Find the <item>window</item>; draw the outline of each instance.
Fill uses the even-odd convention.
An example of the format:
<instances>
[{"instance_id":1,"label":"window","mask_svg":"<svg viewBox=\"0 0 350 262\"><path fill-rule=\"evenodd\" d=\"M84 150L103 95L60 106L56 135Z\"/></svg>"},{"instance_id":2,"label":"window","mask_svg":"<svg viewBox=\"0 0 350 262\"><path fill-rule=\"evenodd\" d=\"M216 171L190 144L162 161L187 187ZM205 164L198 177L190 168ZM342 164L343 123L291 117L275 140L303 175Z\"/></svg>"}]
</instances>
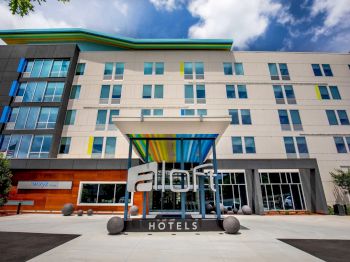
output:
<instances>
[{"instance_id":1,"label":"window","mask_svg":"<svg viewBox=\"0 0 350 262\"><path fill-rule=\"evenodd\" d=\"M312 68L315 76L323 76L321 69L319 64L312 64Z\"/></svg>"},{"instance_id":2,"label":"window","mask_svg":"<svg viewBox=\"0 0 350 262\"><path fill-rule=\"evenodd\" d=\"M259 172L264 210L305 210L306 208L304 199L303 194L303 190L300 179L299 172L285 172L277 170L275 171L271 171L265 172L263 171Z\"/></svg>"},{"instance_id":3,"label":"window","mask_svg":"<svg viewBox=\"0 0 350 262\"><path fill-rule=\"evenodd\" d=\"M207 114L207 109L197 109L197 115L200 116L206 116Z\"/></svg>"},{"instance_id":4,"label":"window","mask_svg":"<svg viewBox=\"0 0 350 262\"><path fill-rule=\"evenodd\" d=\"M290 80L289 71L286 63L279 63L278 65L280 74L279 76L279 72L278 74L277 64L275 63L268 63L269 70L270 74L271 80L278 80L280 79L280 75L282 80Z\"/></svg>"},{"instance_id":5,"label":"window","mask_svg":"<svg viewBox=\"0 0 350 262\"><path fill-rule=\"evenodd\" d=\"M244 85L237 85L238 92L238 96L240 99L244 99L248 98L246 86Z\"/></svg>"},{"instance_id":6,"label":"window","mask_svg":"<svg viewBox=\"0 0 350 262\"><path fill-rule=\"evenodd\" d=\"M206 103L205 85L196 85L196 93L197 103L201 104L202 103ZM185 103L194 103L194 92L193 85L186 85L184 86L185 96Z\"/></svg>"},{"instance_id":7,"label":"window","mask_svg":"<svg viewBox=\"0 0 350 262\"><path fill-rule=\"evenodd\" d=\"M245 125L250 125L252 124L251 120L250 111L249 109L241 109L240 112L241 110L241 114L242 124Z\"/></svg>"},{"instance_id":8,"label":"window","mask_svg":"<svg viewBox=\"0 0 350 262\"><path fill-rule=\"evenodd\" d=\"M144 62L144 75L152 75L153 71L153 62Z\"/></svg>"},{"instance_id":9,"label":"window","mask_svg":"<svg viewBox=\"0 0 350 262\"><path fill-rule=\"evenodd\" d=\"M142 118L144 116L163 116L163 109L141 109L141 114Z\"/></svg>"},{"instance_id":10,"label":"window","mask_svg":"<svg viewBox=\"0 0 350 262\"><path fill-rule=\"evenodd\" d=\"M163 98L163 85L155 85L154 88L155 88L154 93L154 98Z\"/></svg>"},{"instance_id":11,"label":"window","mask_svg":"<svg viewBox=\"0 0 350 262\"><path fill-rule=\"evenodd\" d=\"M197 103L206 103L205 86L203 85L196 85L196 89Z\"/></svg>"},{"instance_id":12,"label":"window","mask_svg":"<svg viewBox=\"0 0 350 262\"><path fill-rule=\"evenodd\" d=\"M338 153L347 153L347 150L344 139L343 137L334 137L334 140L336 147ZM350 139L350 137L346 137L348 143ZM350 151L350 146L349 149ZM348 145L349 147L349 144Z\"/></svg>"},{"instance_id":13,"label":"window","mask_svg":"<svg viewBox=\"0 0 350 262\"><path fill-rule=\"evenodd\" d=\"M235 73L237 75L244 75L243 64L241 63L234 63Z\"/></svg>"},{"instance_id":14,"label":"window","mask_svg":"<svg viewBox=\"0 0 350 262\"><path fill-rule=\"evenodd\" d=\"M154 109L153 111L153 115L156 116L163 116L163 109Z\"/></svg>"},{"instance_id":15,"label":"window","mask_svg":"<svg viewBox=\"0 0 350 262\"><path fill-rule=\"evenodd\" d=\"M195 114L195 110L193 109L181 109L181 116L194 116Z\"/></svg>"},{"instance_id":16,"label":"window","mask_svg":"<svg viewBox=\"0 0 350 262\"><path fill-rule=\"evenodd\" d=\"M156 62L155 65L155 74L158 75L163 75L164 73L164 63L162 62Z\"/></svg>"},{"instance_id":17,"label":"window","mask_svg":"<svg viewBox=\"0 0 350 262\"><path fill-rule=\"evenodd\" d=\"M189 62L184 62L184 78L187 79L193 79L193 68L194 70L196 75L196 79L204 79L204 63L202 62L193 62L195 63Z\"/></svg>"},{"instance_id":18,"label":"window","mask_svg":"<svg viewBox=\"0 0 350 262\"><path fill-rule=\"evenodd\" d=\"M340 122L340 125L349 125L350 123L347 114L346 110L326 110L327 120L328 118L329 125L339 125ZM338 114L338 119L337 117ZM339 122L338 120L339 118Z\"/></svg>"},{"instance_id":19,"label":"window","mask_svg":"<svg viewBox=\"0 0 350 262\"><path fill-rule=\"evenodd\" d=\"M143 85L143 93L142 97L145 99L149 99L152 98L152 85Z\"/></svg>"},{"instance_id":20,"label":"window","mask_svg":"<svg viewBox=\"0 0 350 262\"><path fill-rule=\"evenodd\" d=\"M273 85L273 89L277 105L278 104L284 104L285 102L285 97L286 99L288 104L296 104L295 94L294 93L293 86L289 85L282 86L280 85Z\"/></svg>"},{"instance_id":21,"label":"window","mask_svg":"<svg viewBox=\"0 0 350 262\"><path fill-rule=\"evenodd\" d=\"M296 156L297 152L299 153L299 157L308 157L308 149L305 137L300 137L283 137L284 141L285 148L287 155L288 157L288 155L292 157Z\"/></svg>"},{"instance_id":22,"label":"window","mask_svg":"<svg viewBox=\"0 0 350 262\"><path fill-rule=\"evenodd\" d=\"M52 140L52 136L50 135L38 135L33 138L29 154L30 159L31 158L48 158L51 146Z\"/></svg>"},{"instance_id":23,"label":"window","mask_svg":"<svg viewBox=\"0 0 350 262\"><path fill-rule=\"evenodd\" d=\"M112 96L111 103L114 104L119 104L120 102L122 87L121 85L113 85L112 92Z\"/></svg>"},{"instance_id":24,"label":"window","mask_svg":"<svg viewBox=\"0 0 350 262\"><path fill-rule=\"evenodd\" d=\"M243 139L242 141L242 137L232 137L232 142L233 154L239 154L243 153L243 146L242 142L243 140L245 145L244 147L245 149L245 153L249 154L252 153L256 153L254 137L243 137Z\"/></svg>"},{"instance_id":25,"label":"window","mask_svg":"<svg viewBox=\"0 0 350 262\"><path fill-rule=\"evenodd\" d=\"M319 95L322 100L327 100L331 99L330 94L332 95L332 99L336 100L340 100L341 98L339 91L337 86L328 86L330 87L324 86L318 86ZM317 93L317 89L316 90L316 95ZM315 87L317 88L317 86Z\"/></svg>"},{"instance_id":26,"label":"window","mask_svg":"<svg viewBox=\"0 0 350 262\"><path fill-rule=\"evenodd\" d=\"M43 101L48 102L60 102L63 92L64 87L64 83L60 82L51 82L47 84L47 86L44 97ZM41 100L42 95L41 90L37 96L34 93L34 100L36 96L37 98L37 100ZM38 84L36 90L38 90L39 86ZM44 89L44 85L42 88Z\"/></svg>"},{"instance_id":27,"label":"window","mask_svg":"<svg viewBox=\"0 0 350 262\"><path fill-rule=\"evenodd\" d=\"M65 120L64 125L74 125L75 121L76 114L76 110L67 110L66 115L66 116Z\"/></svg>"},{"instance_id":28,"label":"window","mask_svg":"<svg viewBox=\"0 0 350 262\"><path fill-rule=\"evenodd\" d=\"M321 95L321 98L324 100L329 100L330 98L328 91L326 86L319 86L319 90Z\"/></svg>"},{"instance_id":29,"label":"window","mask_svg":"<svg viewBox=\"0 0 350 262\"><path fill-rule=\"evenodd\" d=\"M67 75L68 70L70 62L69 60L64 60L40 59L37 59L33 60L28 60L27 64L23 73L23 77L25 78L32 77L38 78L45 77L66 77Z\"/></svg>"},{"instance_id":30,"label":"window","mask_svg":"<svg viewBox=\"0 0 350 262\"><path fill-rule=\"evenodd\" d=\"M59 148L59 154L68 154L69 152L71 140L71 137L62 137L61 140Z\"/></svg>"},{"instance_id":31,"label":"window","mask_svg":"<svg viewBox=\"0 0 350 262\"><path fill-rule=\"evenodd\" d=\"M124 205L124 197L125 193L126 185L125 183L87 183L83 182L80 184L79 195L79 204L82 205L86 204L89 205L95 205L93 204L99 205L103 204L112 205ZM133 202L131 198L133 194L129 193L129 204Z\"/></svg>"},{"instance_id":32,"label":"window","mask_svg":"<svg viewBox=\"0 0 350 262\"><path fill-rule=\"evenodd\" d=\"M111 130L115 130L117 129L114 123L113 122L113 117L119 116L119 110L112 109L112 111L111 109L109 114L108 129Z\"/></svg>"},{"instance_id":33,"label":"window","mask_svg":"<svg viewBox=\"0 0 350 262\"><path fill-rule=\"evenodd\" d=\"M336 100L341 100L341 97L337 86L329 86L329 89L333 99Z\"/></svg>"},{"instance_id":34,"label":"window","mask_svg":"<svg viewBox=\"0 0 350 262\"><path fill-rule=\"evenodd\" d=\"M55 127L58 113L58 108L56 107L42 107L40 113L39 118L37 124L37 128L47 129L51 129Z\"/></svg>"},{"instance_id":35,"label":"window","mask_svg":"<svg viewBox=\"0 0 350 262\"><path fill-rule=\"evenodd\" d=\"M224 75L233 75L232 63L228 62L224 62L223 65L224 71Z\"/></svg>"},{"instance_id":36,"label":"window","mask_svg":"<svg viewBox=\"0 0 350 262\"><path fill-rule=\"evenodd\" d=\"M15 102L60 102L63 93L64 87L64 82L24 82L20 84L18 89L17 94L15 98Z\"/></svg>"},{"instance_id":37,"label":"window","mask_svg":"<svg viewBox=\"0 0 350 262\"><path fill-rule=\"evenodd\" d=\"M332 77L333 75L331 68L329 64L322 64L323 73L322 74L321 68L319 64L313 64L311 65L315 76L324 76L322 75Z\"/></svg>"},{"instance_id":38,"label":"window","mask_svg":"<svg viewBox=\"0 0 350 262\"><path fill-rule=\"evenodd\" d=\"M152 85L143 85L143 91L142 98L147 99L151 99L152 97ZM153 98L163 98L163 85L154 85L154 91Z\"/></svg>"},{"instance_id":39,"label":"window","mask_svg":"<svg viewBox=\"0 0 350 262\"><path fill-rule=\"evenodd\" d=\"M282 130L291 130L290 123L292 123L294 131L295 130L301 130L303 129L301 120L300 115L298 110L289 110L289 112L291 121L289 120L288 111L288 110L278 110L278 113L281 126Z\"/></svg>"},{"instance_id":40,"label":"window","mask_svg":"<svg viewBox=\"0 0 350 262\"><path fill-rule=\"evenodd\" d=\"M80 85L73 85L71 91L70 95L70 99L79 99L80 95L80 91L81 87Z\"/></svg>"},{"instance_id":41,"label":"window","mask_svg":"<svg viewBox=\"0 0 350 262\"><path fill-rule=\"evenodd\" d=\"M239 114L240 112L241 119L241 123L244 125L251 125L252 122L251 121L250 110L248 109L243 109L239 110L235 109L231 109L229 110L229 114L231 117L231 124L235 125L239 125L240 123Z\"/></svg>"},{"instance_id":42,"label":"window","mask_svg":"<svg viewBox=\"0 0 350 262\"><path fill-rule=\"evenodd\" d=\"M103 137L94 137L93 140L92 153L92 157L101 157L102 155L103 143L103 139L104 141Z\"/></svg>"},{"instance_id":43,"label":"window","mask_svg":"<svg viewBox=\"0 0 350 262\"><path fill-rule=\"evenodd\" d=\"M9 158L28 158L29 154L29 150L32 142L33 135L2 135L1 138L0 142L1 152L6 152L6 157Z\"/></svg>"},{"instance_id":44,"label":"window","mask_svg":"<svg viewBox=\"0 0 350 262\"><path fill-rule=\"evenodd\" d=\"M235 94L235 86L233 85L226 85L226 92L227 98L232 99L230 98L234 98L236 97Z\"/></svg>"},{"instance_id":45,"label":"window","mask_svg":"<svg viewBox=\"0 0 350 262\"><path fill-rule=\"evenodd\" d=\"M111 85L102 85L101 88L100 94L100 98L99 103L102 104L108 104L109 102L110 86Z\"/></svg>"},{"instance_id":46,"label":"window","mask_svg":"<svg viewBox=\"0 0 350 262\"><path fill-rule=\"evenodd\" d=\"M231 117L231 124L234 125L239 125L240 121L239 123L239 119L238 110L236 109L229 109L229 114Z\"/></svg>"},{"instance_id":47,"label":"window","mask_svg":"<svg viewBox=\"0 0 350 262\"><path fill-rule=\"evenodd\" d=\"M123 79L124 71L124 67L125 67L124 63L120 62L117 62L116 65L115 79L118 80L119 80Z\"/></svg>"},{"instance_id":48,"label":"window","mask_svg":"<svg viewBox=\"0 0 350 262\"><path fill-rule=\"evenodd\" d=\"M105 157L113 157L115 156L116 142L116 137L108 137L106 138L105 153Z\"/></svg>"},{"instance_id":49,"label":"window","mask_svg":"<svg viewBox=\"0 0 350 262\"><path fill-rule=\"evenodd\" d=\"M85 63L78 63L76 69L75 75L84 75L85 69Z\"/></svg>"},{"instance_id":50,"label":"window","mask_svg":"<svg viewBox=\"0 0 350 262\"><path fill-rule=\"evenodd\" d=\"M104 130L105 128L107 116L107 110L98 110L97 114L96 125L95 129L98 130Z\"/></svg>"},{"instance_id":51,"label":"window","mask_svg":"<svg viewBox=\"0 0 350 262\"><path fill-rule=\"evenodd\" d=\"M107 62L106 64L105 62L104 75L103 79L106 80L111 80L112 78L113 73L113 69L114 63L110 62Z\"/></svg>"}]
</instances>

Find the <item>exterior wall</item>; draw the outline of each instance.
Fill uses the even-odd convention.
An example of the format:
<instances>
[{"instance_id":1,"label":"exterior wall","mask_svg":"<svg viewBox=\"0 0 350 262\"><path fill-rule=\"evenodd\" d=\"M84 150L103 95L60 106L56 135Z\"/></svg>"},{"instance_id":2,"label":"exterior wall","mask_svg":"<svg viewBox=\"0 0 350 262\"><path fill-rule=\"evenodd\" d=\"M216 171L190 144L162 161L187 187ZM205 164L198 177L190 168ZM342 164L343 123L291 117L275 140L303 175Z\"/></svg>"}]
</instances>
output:
<instances>
[{"instance_id":1,"label":"exterior wall","mask_svg":"<svg viewBox=\"0 0 350 262\"><path fill-rule=\"evenodd\" d=\"M116 182L126 182L126 170L102 170L98 171L94 170L18 170L14 171L13 186L11 190L10 197L11 200L34 200L34 206L22 206L21 209L28 211L60 211L65 203L73 203L76 210L80 209L84 210L93 209L94 211L117 212L123 212L124 208L124 204L110 205L79 205L78 200L79 186L81 181L99 181L105 182L109 181ZM18 181L72 181L72 190L67 190L59 189L55 190L37 189L17 189ZM142 193L135 193L133 197L133 203L142 208ZM18 206L5 206L0 209L8 210L16 210Z\"/></svg>"},{"instance_id":2,"label":"exterior wall","mask_svg":"<svg viewBox=\"0 0 350 262\"><path fill-rule=\"evenodd\" d=\"M325 113L325 109L345 109L350 116L350 89L349 72L350 55L346 54L268 52L187 51L123 51L119 52L82 52L79 57L79 62L86 63L85 74L81 76L75 76L73 84L81 85L80 99L69 101L68 109L77 109L76 124L72 126L65 126L61 135L72 137L70 154L57 156L64 158L90 158L87 147L90 136L117 136L116 158L126 158L128 149L126 140L119 131L95 131L95 126L98 108L120 109L120 116L140 116L140 108L164 108L164 116L180 116L180 108L208 109L208 117L228 116L228 109L251 109L252 125L230 125L216 146L218 159L287 159L282 136L306 136L309 153L309 157L317 160L328 204L333 204L342 197L332 183L329 172L335 168L349 166L350 154L338 154L333 139L333 135L349 135L349 126L329 126ZM281 131L277 109L299 109L303 131ZM122 92L120 105L99 105L100 88L102 84L122 84ZM204 83L206 90L206 104L185 104L184 93L184 84ZM272 84L293 84L297 105L276 104ZM255 136L256 154L233 154L231 136ZM180 62L204 62L205 80L184 80L184 76L180 73ZM125 62L124 80L103 80L104 62ZM315 85L337 85L341 96L342 100L318 100L315 91ZM287 81L271 80L267 64L271 63L287 63L291 80ZM142 84L164 84L164 99L142 99ZM248 99L227 99L225 85L230 83L247 85ZM243 62L244 76L224 76L222 62ZM165 64L165 75L143 75L144 62L158 62ZM313 63L330 64L335 77L315 77L311 67Z\"/></svg>"}]
</instances>

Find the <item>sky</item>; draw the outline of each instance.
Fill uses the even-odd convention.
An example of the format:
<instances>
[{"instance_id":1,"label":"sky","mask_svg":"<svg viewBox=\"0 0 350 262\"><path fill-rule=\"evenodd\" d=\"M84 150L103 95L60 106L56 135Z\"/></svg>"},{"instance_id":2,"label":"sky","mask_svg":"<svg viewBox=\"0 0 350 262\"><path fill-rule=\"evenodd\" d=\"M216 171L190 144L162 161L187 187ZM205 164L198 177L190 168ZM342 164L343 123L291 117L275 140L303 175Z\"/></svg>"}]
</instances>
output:
<instances>
[{"instance_id":1,"label":"sky","mask_svg":"<svg viewBox=\"0 0 350 262\"><path fill-rule=\"evenodd\" d=\"M23 18L17 15L12 15L8 9L7 0L0 0L0 29L55 28L83 28L116 35L137 38L222 38L234 39L234 50L289 51L317 51L350 52L350 0L72 0L68 3L61 3L54 0L48 0L41 5L35 5L35 12Z\"/></svg>"}]
</instances>

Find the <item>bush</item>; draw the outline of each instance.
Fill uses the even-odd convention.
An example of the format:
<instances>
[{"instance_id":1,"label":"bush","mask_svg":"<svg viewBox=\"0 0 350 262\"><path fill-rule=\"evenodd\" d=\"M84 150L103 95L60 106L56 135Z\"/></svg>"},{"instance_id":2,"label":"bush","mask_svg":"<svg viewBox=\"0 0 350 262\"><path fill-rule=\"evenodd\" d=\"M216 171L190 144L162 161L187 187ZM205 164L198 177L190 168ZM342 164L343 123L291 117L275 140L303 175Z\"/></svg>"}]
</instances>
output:
<instances>
[{"instance_id":1,"label":"bush","mask_svg":"<svg viewBox=\"0 0 350 262\"><path fill-rule=\"evenodd\" d=\"M11 180L12 176L8 161L1 152L0 155L0 206L2 206L7 202L9 193L11 188Z\"/></svg>"},{"instance_id":2,"label":"bush","mask_svg":"<svg viewBox=\"0 0 350 262\"><path fill-rule=\"evenodd\" d=\"M328 214L330 215L334 215L334 211L333 207L329 206L328 207Z\"/></svg>"}]
</instances>

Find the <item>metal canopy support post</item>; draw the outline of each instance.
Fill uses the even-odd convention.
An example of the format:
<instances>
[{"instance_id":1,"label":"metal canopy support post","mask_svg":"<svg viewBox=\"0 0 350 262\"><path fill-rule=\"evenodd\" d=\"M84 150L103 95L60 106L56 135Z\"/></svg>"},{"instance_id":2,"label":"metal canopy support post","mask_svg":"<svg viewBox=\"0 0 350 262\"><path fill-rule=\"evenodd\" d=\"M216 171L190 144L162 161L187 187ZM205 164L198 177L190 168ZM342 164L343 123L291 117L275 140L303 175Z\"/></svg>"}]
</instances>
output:
<instances>
[{"instance_id":1,"label":"metal canopy support post","mask_svg":"<svg viewBox=\"0 0 350 262\"><path fill-rule=\"evenodd\" d=\"M201 213L203 220L205 217L205 200L204 183L204 176L199 176L199 185L200 203L200 207ZM199 160L199 164L202 164L201 145L201 140L198 140L198 147L199 155L198 153Z\"/></svg>"},{"instance_id":2,"label":"metal canopy support post","mask_svg":"<svg viewBox=\"0 0 350 262\"><path fill-rule=\"evenodd\" d=\"M213 155L213 165L215 177L215 190L216 188L215 195L215 202L217 218L218 219L222 218L221 217L220 203L219 186L218 180L217 167L216 150L216 144L214 139L212 147Z\"/></svg>"},{"instance_id":3,"label":"metal canopy support post","mask_svg":"<svg viewBox=\"0 0 350 262\"><path fill-rule=\"evenodd\" d=\"M186 211L186 192L181 192L181 218L184 219L185 219ZM183 141L184 141L181 137L180 143L181 167L182 170L184 170L184 145ZM184 175L182 175L181 184L182 190L184 187Z\"/></svg>"},{"instance_id":4,"label":"metal canopy support post","mask_svg":"<svg viewBox=\"0 0 350 262\"><path fill-rule=\"evenodd\" d=\"M124 206L124 221L126 221L128 217L128 207L129 197L129 193L126 186L125 190L125 194L124 201L125 201ZM134 139L130 138L129 148L128 157L128 169L131 168L132 162L132 146L133 140Z\"/></svg>"},{"instance_id":5,"label":"metal canopy support post","mask_svg":"<svg viewBox=\"0 0 350 262\"><path fill-rule=\"evenodd\" d=\"M145 219L146 217L147 200L147 192L145 192L147 191L143 192L143 203L142 218ZM146 143L146 153L145 158L147 164L149 161L149 141L147 138ZM157 174L155 174L155 179L157 179Z\"/></svg>"}]
</instances>

